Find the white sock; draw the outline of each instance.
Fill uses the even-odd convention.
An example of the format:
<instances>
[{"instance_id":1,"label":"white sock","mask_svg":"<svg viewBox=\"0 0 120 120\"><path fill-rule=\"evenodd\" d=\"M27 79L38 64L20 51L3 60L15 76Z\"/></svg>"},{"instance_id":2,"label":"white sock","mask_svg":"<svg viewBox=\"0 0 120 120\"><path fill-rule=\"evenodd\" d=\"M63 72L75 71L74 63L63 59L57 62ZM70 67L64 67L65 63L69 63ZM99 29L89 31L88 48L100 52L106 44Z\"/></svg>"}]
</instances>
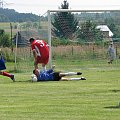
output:
<instances>
[{"instance_id":1,"label":"white sock","mask_svg":"<svg viewBox=\"0 0 120 120\"><path fill-rule=\"evenodd\" d=\"M41 68L43 69L41 70L45 71L46 70L46 66Z\"/></svg>"},{"instance_id":2,"label":"white sock","mask_svg":"<svg viewBox=\"0 0 120 120\"><path fill-rule=\"evenodd\" d=\"M81 80L81 78L68 78L68 80Z\"/></svg>"},{"instance_id":3,"label":"white sock","mask_svg":"<svg viewBox=\"0 0 120 120\"><path fill-rule=\"evenodd\" d=\"M77 72L69 72L65 73L59 73L62 75L68 76L77 75Z\"/></svg>"}]
</instances>

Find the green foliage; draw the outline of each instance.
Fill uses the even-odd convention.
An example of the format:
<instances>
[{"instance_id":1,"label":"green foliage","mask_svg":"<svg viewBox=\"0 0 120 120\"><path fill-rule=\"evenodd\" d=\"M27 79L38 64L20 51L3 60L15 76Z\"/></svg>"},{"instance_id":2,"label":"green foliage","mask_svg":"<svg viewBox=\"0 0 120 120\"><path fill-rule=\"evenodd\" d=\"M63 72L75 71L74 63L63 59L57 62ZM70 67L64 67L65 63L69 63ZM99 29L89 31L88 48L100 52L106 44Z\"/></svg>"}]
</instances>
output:
<instances>
[{"instance_id":1,"label":"green foliage","mask_svg":"<svg viewBox=\"0 0 120 120\"><path fill-rule=\"evenodd\" d=\"M39 16L31 13L19 13L17 12L13 9L6 9L0 8L0 22L10 22L8 21L13 22L21 22L30 21L35 22L39 20Z\"/></svg>"},{"instance_id":2,"label":"green foliage","mask_svg":"<svg viewBox=\"0 0 120 120\"><path fill-rule=\"evenodd\" d=\"M14 55L10 48L1 48L2 50L2 55L3 55L6 62L14 62Z\"/></svg>"},{"instance_id":3,"label":"green foliage","mask_svg":"<svg viewBox=\"0 0 120 120\"><path fill-rule=\"evenodd\" d=\"M4 22L2 21L7 22L9 21L8 17L3 14L0 14L0 22Z\"/></svg>"},{"instance_id":4,"label":"green foliage","mask_svg":"<svg viewBox=\"0 0 120 120\"><path fill-rule=\"evenodd\" d=\"M80 27L78 34L78 38L80 38L80 39L85 41L88 42L101 41L103 38L100 30L96 28L96 24L89 20L83 23L82 24Z\"/></svg>"},{"instance_id":5,"label":"green foliage","mask_svg":"<svg viewBox=\"0 0 120 120\"><path fill-rule=\"evenodd\" d=\"M54 39L56 38L52 39L52 46L67 45L71 44L72 43L68 40L70 39L66 39L62 38L60 39L58 38Z\"/></svg>"},{"instance_id":6,"label":"green foliage","mask_svg":"<svg viewBox=\"0 0 120 120\"><path fill-rule=\"evenodd\" d=\"M9 34L7 34L3 31L5 30L0 30L0 46L5 47L10 47L11 45L10 38Z\"/></svg>"},{"instance_id":7,"label":"green foliage","mask_svg":"<svg viewBox=\"0 0 120 120\"><path fill-rule=\"evenodd\" d=\"M56 12L58 13L54 14L54 21L52 23L53 27L52 31L54 35L55 36L61 38L72 39L74 35L74 34L77 30L78 21L75 19L74 14L73 14L69 12ZM68 9L69 6L67 2L65 1L64 0L64 4L61 5L61 9Z\"/></svg>"},{"instance_id":8,"label":"green foliage","mask_svg":"<svg viewBox=\"0 0 120 120\"><path fill-rule=\"evenodd\" d=\"M119 38L120 37L119 33L119 29L118 24L116 24L114 19L113 18L109 19L111 18L107 19L105 19L105 23L107 24L109 28L113 33L113 38Z\"/></svg>"}]
</instances>

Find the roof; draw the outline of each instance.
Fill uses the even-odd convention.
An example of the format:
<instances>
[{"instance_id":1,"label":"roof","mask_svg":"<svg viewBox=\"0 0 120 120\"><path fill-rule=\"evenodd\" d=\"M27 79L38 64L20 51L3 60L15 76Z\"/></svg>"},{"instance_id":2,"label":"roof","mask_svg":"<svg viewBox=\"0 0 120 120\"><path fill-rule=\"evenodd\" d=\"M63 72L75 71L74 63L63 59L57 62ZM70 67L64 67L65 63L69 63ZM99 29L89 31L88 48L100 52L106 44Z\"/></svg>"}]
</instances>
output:
<instances>
[{"instance_id":1,"label":"roof","mask_svg":"<svg viewBox=\"0 0 120 120\"><path fill-rule=\"evenodd\" d=\"M100 31L109 31L109 37L112 37L113 35L112 31L109 29L107 25L99 25L95 28L102 30Z\"/></svg>"}]
</instances>

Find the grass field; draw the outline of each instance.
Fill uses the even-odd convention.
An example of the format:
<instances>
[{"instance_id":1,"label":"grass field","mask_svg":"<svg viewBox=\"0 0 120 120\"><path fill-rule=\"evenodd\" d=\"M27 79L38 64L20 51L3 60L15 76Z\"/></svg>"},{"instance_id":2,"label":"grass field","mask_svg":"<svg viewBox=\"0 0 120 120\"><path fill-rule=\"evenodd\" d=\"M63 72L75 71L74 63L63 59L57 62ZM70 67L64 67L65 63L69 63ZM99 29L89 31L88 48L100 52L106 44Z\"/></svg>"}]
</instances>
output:
<instances>
[{"instance_id":1,"label":"grass field","mask_svg":"<svg viewBox=\"0 0 120 120\"><path fill-rule=\"evenodd\" d=\"M65 66L65 63L57 61L59 63L55 62L56 69L71 70L77 71L79 70L83 72L83 76L88 79L85 81L60 81L56 82L54 81L48 82L44 82L32 83L30 80L30 73L15 73L16 81L14 83L8 78L0 76L0 120L120 120L120 108L119 104L120 100L120 62L115 63L115 61L111 66L104 62L100 63L91 61L85 62L78 62L72 61L70 66ZM6 65L9 67L9 64Z\"/></svg>"}]
</instances>

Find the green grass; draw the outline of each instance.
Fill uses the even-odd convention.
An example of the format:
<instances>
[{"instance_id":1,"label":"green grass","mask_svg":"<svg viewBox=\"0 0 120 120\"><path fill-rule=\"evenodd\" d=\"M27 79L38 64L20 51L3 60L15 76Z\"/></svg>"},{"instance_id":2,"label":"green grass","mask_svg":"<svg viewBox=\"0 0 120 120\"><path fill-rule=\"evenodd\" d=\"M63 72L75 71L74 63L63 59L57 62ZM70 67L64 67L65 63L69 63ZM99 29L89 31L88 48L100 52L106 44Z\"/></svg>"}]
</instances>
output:
<instances>
[{"instance_id":1,"label":"green grass","mask_svg":"<svg viewBox=\"0 0 120 120\"><path fill-rule=\"evenodd\" d=\"M120 66L119 61L117 64L113 63L111 66L104 62L93 62L88 61L88 63L80 61L80 63L76 61L70 62L71 66L62 68L64 64L62 60L61 63L55 61L56 69L60 69L60 65L63 70L72 70L76 71L80 70L83 72L83 76L88 79L85 81L57 81L32 83L30 80L30 73L15 73L16 81L14 83L8 78L0 76L0 120L119 120L120 108L118 104L120 101Z\"/></svg>"}]
</instances>

